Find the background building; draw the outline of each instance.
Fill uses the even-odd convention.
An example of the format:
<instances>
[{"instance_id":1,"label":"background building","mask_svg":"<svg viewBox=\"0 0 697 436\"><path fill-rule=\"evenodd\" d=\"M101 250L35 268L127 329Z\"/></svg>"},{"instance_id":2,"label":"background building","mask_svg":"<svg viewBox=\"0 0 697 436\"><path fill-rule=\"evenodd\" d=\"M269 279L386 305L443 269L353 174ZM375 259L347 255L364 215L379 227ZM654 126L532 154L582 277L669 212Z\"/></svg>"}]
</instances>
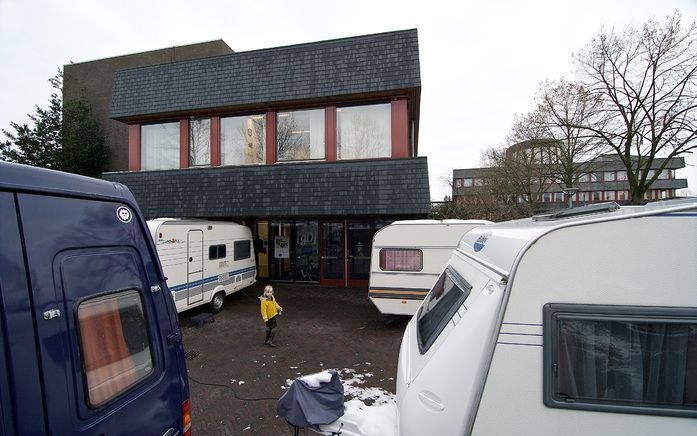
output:
<instances>
[{"instance_id":1,"label":"background building","mask_svg":"<svg viewBox=\"0 0 697 436\"><path fill-rule=\"evenodd\" d=\"M110 117L128 127L127 140L113 140L113 172L104 173L103 178L123 183L131 189L147 217L191 217L241 221L251 227L258 241L256 251L260 278L316 282L338 286L367 286L373 232L395 219L424 217L431 211L426 157L417 157L421 82L417 33L414 29L171 62L118 70L113 75ZM88 79L73 69L64 93L72 95L71 87Z\"/></svg>"},{"instance_id":2,"label":"background building","mask_svg":"<svg viewBox=\"0 0 697 436\"><path fill-rule=\"evenodd\" d=\"M576 165L579 169L578 181L573 185L579 190L572 198L574 205L580 205L601 202L614 201L620 204L631 204L630 190L625 166L615 154L607 154L598 156L587 162L580 162ZM453 169L453 201L460 202L466 202L468 196L476 196L486 192L487 179L495 172L490 168ZM644 196L644 200L648 201L664 199L675 197L678 189L687 188L687 179L676 179L676 170L685 167L684 157L677 157L669 160L655 182L651 186ZM556 183L551 183L546 186L538 204L538 211L542 211L566 207L567 201L560 185ZM666 160L659 158L654 160L648 177L653 176ZM549 161L542 160L541 165L547 165Z\"/></svg>"}]
</instances>

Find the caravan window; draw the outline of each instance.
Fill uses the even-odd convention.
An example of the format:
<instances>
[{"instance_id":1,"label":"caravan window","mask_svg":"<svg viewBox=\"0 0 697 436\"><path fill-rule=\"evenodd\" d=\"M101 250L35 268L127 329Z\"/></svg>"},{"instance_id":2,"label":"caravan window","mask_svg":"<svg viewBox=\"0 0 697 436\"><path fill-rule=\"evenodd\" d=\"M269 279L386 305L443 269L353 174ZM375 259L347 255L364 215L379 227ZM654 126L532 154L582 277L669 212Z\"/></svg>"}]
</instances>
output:
<instances>
[{"instance_id":1,"label":"caravan window","mask_svg":"<svg viewBox=\"0 0 697 436\"><path fill-rule=\"evenodd\" d=\"M617 306L561 305L550 304L545 307L544 331L545 365L545 404L550 407L633 413L697 417L697 310L684 308L657 308Z\"/></svg>"},{"instance_id":2,"label":"caravan window","mask_svg":"<svg viewBox=\"0 0 697 436\"><path fill-rule=\"evenodd\" d=\"M417 331L419 347L421 354L425 354L466 299L470 293L472 286L459 276L455 271L448 266L426 297L417 314Z\"/></svg>"},{"instance_id":3,"label":"caravan window","mask_svg":"<svg viewBox=\"0 0 697 436\"><path fill-rule=\"evenodd\" d=\"M226 257L226 247L225 243L220 245L211 245L209 248L209 258L210 260L221 259Z\"/></svg>"},{"instance_id":4,"label":"caravan window","mask_svg":"<svg viewBox=\"0 0 697 436\"><path fill-rule=\"evenodd\" d=\"M85 374L87 398L89 406L95 408L105 404L149 376L153 371L153 365L149 335L142 302L139 293L133 289L86 300L79 304L76 313L84 374Z\"/></svg>"},{"instance_id":5,"label":"caravan window","mask_svg":"<svg viewBox=\"0 0 697 436\"><path fill-rule=\"evenodd\" d=\"M251 240L246 240L242 241L234 241L234 261L240 260L247 259L251 257Z\"/></svg>"},{"instance_id":6,"label":"caravan window","mask_svg":"<svg viewBox=\"0 0 697 436\"><path fill-rule=\"evenodd\" d=\"M423 268L423 252L419 249L408 249L386 248L380 250L379 256L380 262L380 269L384 271L421 271Z\"/></svg>"}]
</instances>

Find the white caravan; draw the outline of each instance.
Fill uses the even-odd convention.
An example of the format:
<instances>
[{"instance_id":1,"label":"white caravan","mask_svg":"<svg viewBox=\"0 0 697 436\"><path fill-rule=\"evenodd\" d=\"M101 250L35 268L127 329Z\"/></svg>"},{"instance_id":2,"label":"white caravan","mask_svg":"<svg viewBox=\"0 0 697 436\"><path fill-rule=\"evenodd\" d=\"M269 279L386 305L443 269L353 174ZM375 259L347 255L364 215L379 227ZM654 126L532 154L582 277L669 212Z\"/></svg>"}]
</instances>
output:
<instances>
[{"instance_id":1,"label":"white caravan","mask_svg":"<svg viewBox=\"0 0 697 436\"><path fill-rule=\"evenodd\" d=\"M403 315L413 315L439 276L463 234L475 227L492 223L484 220L465 220L450 219L446 220L414 220L396 221L375 233L372 246L369 288L369 298L382 314Z\"/></svg>"},{"instance_id":2,"label":"white caravan","mask_svg":"<svg viewBox=\"0 0 697 436\"><path fill-rule=\"evenodd\" d=\"M248 227L230 222L162 218L148 221L148 226L157 248L158 255L178 312L208 303L210 310L215 313L221 310L226 296L256 282L256 266L254 257L252 233Z\"/></svg>"},{"instance_id":3,"label":"white caravan","mask_svg":"<svg viewBox=\"0 0 697 436\"><path fill-rule=\"evenodd\" d=\"M697 435L697 413L697 198L652 203L642 207L620 207L613 203L572 209L555 214L479 227L466 233L436 284L406 328L401 345L397 381L397 404L400 435L533 435L540 436L633 435Z\"/></svg>"}]
</instances>

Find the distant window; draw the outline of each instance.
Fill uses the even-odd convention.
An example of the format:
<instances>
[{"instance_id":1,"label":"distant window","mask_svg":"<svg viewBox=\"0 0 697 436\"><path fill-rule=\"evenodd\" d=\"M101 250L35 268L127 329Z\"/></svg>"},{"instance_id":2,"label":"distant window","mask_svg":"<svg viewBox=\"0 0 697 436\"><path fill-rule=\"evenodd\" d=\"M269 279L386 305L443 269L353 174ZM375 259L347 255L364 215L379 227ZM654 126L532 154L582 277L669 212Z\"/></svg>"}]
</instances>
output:
<instances>
[{"instance_id":1,"label":"distant window","mask_svg":"<svg viewBox=\"0 0 697 436\"><path fill-rule=\"evenodd\" d=\"M585 202L591 201L590 200L590 193L588 192L581 192L577 195L579 195L579 200Z\"/></svg>"},{"instance_id":2,"label":"distant window","mask_svg":"<svg viewBox=\"0 0 697 436\"><path fill-rule=\"evenodd\" d=\"M616 180L616 176L614 171L606 171L608 172L604 172L603 175L604 181L614 181Z\"/></svg>"},{"instance_id":3,"label":"distant window","mask_svg":"<svg viewBox=\"0 0 697 436\"><path fill-rule=\"evenodd\" d=\"M617 200L624 201L628 200L628 192L626 191L618 191L617 194Z\"/></svg>"},{"instance_id":4,"label":"distant window","mask_svg":"<svg viewBox=\"0 0 697 436\"><path fill-rule=\"evenodd\" d=\"M590 181L590 177L589 174L581 174L579 178L579 182L588 182Z\"/></svg>"},{"instance_id":5,"label":"distant window","mask_svg":"<svg viewBox=\"0 0 697 436\"><path fill-rule=\"evenodd\" d=\"M476 179L473 179L474 186L480 187L483 186L483 179L479 178L474 178Z\"/></svg>"},{"instance_id":6,"label":"distant window","mask_svg":"<svg viewBox=\"0 0 697 436\"><path fill-rule=\"evenodd\" d=\"M455 183L456 188L458 188L462 187L462 179L457 179L456 178Z\"/></svg>"},{"instance_id":7,"label":"distant window","mask_svg":"<svg viewBox=\"0 0 697 436\"><path fill-rule=\"evenodd\" d=\"M554 201L557 202L563 202L564 200L564 194L561 192L558 192L554 193Z\"/></svg>"},{"instance_id":8,"label":"distant window","mask_svg":"<svg viewBox=\"0 0 697 436\"><path fill-rule=\"evenodd\" d=\"M80 349L85 380L88 405L93 409L108 402L153 373L153 364L150 339L140 294L135 290L127 290L86 300L80 303L76 311Z\"/></svg>"},{"instance_id":9,"label":"distant window","mask_svg":"<svg viewBox=\"0 0 697 436\"><path fill-rule=\"evenodd\" d=\"M173 123L147 124L141 126L141 171L153 170L172 169L180 167L180 122L171 122Z\"/></svg>"},{"instance_id":10,"label":"distant window","mask_svg":"<svg viewBox=\"0 0 697 436\"><path fill-rule=\"evenodd\" d=\"M211 130L211 122L210 118L205 118L201 119L192 119L189 123L189 166L205 166L210 165L210 156L211 152L210 148Z\"/></svg>"},{"instance_id":11,"label":"distant window","mask_svg":"<svg viewBox=\"0 0 697 436\"><path fill-rule=\"evenodd\" d=\"M221 137L221 161L222 165L233 165L262 164L266 162L266 116L262 114L231 117L223 117L220 119Z\"/></svg>"},{"instance_id":12,"label":"distant window","mask_svg":"<svg viewBox=\"0 0 697 436\"><path fill-rule=\"evenodd\" d=\"M655 170L648 170L647 175L647 180L651 179L655 174Z\"/></svg>"},{"instance_id":13,"label":"distant window","mask_svg":"<svg viewBox=\"0 0 697 436\"><path fill-rule=\"evenodd\" d=\"M601 201L602 197L602 192L598 191L593 191L592 194L592 201Z\"/></svg>"},{"instance_id":14,"label":"distant window","mask_svg":"<svg viewBox=\"0 0 697 436\"><path fill-rule=\"evenodd\" d=\"M380 250L379 254L380 258L380 269L384 271L421 271L423 268L423 254L422 250L416 249L407 249L385 248Z\"/></svg>"},{"instance_id":15,"label":"distant window","mask_svg":"<svg viewBox=\"0 0 697 436\"><path fill-rule=\"evenodd\" d=\"M617 174L616 180L619 181L626 181L627 179L627 172L625 171L618 171Z\"/></svg>"},{"instance_id":16,"label":"distant window","mask_svg":"<svg viewBox=\"0 0 697 436\"><path fill-rule=\"evenodd\" d=\"M241 241L234 241L234 261L240 260L247 259L251 257L251 240L245 240Z\"/></svg>"},{"instance_id":17,"label":"distant window","mask_svg":"<svg viewBox=\"0 0 697 436\"><path fill-rule=\"evenodd\" d=\"M337 130L337 159L357 159L387 157L391 157L391 104L380 104L336 108Z\"/></svg>"},{"instance_id":18,"label":"distant window","mask_svg":"<svg viewBox=\"0 0 697 436\"><path fill-rule=\"evenodd\" d=\"M600 180L601 174L602 173L590 173L590 181L593 182L597 182Z\"/></svg>"},{"instance_id":19,"label":"distant window","mask_svg":"<svg viewBox=\"0 0 697 436\"><path fill-rule=\"evenodd\" d=\"M543 193L542 201L545 202L551 202L552 200L552 194L547 192Z\"/></svg>"},{"instance_id":20,"label":"distant window","mask_svg":"<svg viewBox=\"0 0 697 436\"><path fill-rule=\"evenodd\" d=\"M548 407L631 413L697 417L697 311L693 308L665 308L606 306L561 305L550 304L544 307L544 369L545 383L544 402Z\"/></svg>"},{"instance_id":21,"label":"distant window","mask_svg":"<svg viewBox=\"0 0 697 436\"><path fill-rule=\"evenodd\" d=\"M226 257L226 246L225 244L221 244L219 245L211 245L209 248L209 258L210 260L221 259Z\"/></svg>"},{"instance_id":22,"label":"distant window","mask_svg":"<svg viewBox=\"0 0 697 436\"><path fill-rule=\"evenodd\" d=\"M425 354L466 299L473 287L463 279L451 268L447 267L424 300L417 313L417 336L420 353Z\"/></svg>"},{"instance_id":23,"label":"distant window","mask_svg":"<svg viewBox=\"0 0 697 436\"><path fill-rule=\"evenodd\" d=\"M325 109L320 109L286 112L278 112L277 117L277 157L279 161L285 161L319 159L325 159Z\"/></svg>"},{"instance_id":24,"label":"distant window","mask_svg":"<svg viewBox=\"0 0 697 436\"><path fill-rule=\"evenodd\" d=\"M664 180L669 178L669 170L665 170L661 172L660 172L658 176L658 179Z\"/></svg>"},{"instance_id":25,"label":"distant window","mask_svg":"<svg viewBox=\"0 0 697 436\"><path fill-rule=\"evenodd\" d=\"M473 179L471 178L464 178L466 179L462 179L464 188L465 187L472 187L473 185Z\"/></svg>"},{"instance_id":26,"label":"distant window","mask_svg":"<svg viewBox=\"0 0 697 436\"><path fill-rule=\"evenodd\" d=\"M661 199L665 199L668 198L668 192L665 190L661 190L660 193L660 197Z\"/></svg>"},{"instance_id":27,"label":"distant window","mask_svg":"<svg viewBox=\"0 0 697 436\"><path fill-rule=\"evenodd\" d=\"M605 200L608 201L614 201L615 199L615 191L605 191Z\"/></svg>"}]
</instances>

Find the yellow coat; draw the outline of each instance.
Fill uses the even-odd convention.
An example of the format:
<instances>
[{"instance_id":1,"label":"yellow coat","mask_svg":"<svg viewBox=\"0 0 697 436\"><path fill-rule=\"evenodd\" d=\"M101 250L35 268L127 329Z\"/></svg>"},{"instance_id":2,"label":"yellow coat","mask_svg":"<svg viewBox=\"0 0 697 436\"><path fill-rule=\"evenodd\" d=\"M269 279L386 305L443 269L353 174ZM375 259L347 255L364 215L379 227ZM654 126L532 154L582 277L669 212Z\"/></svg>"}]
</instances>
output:
<instances>
[{"instance_id":1,"label":"yellow coat","mask_svg":"<svg viewBox=\"0 0 697 436\"><path fill-rule=\"evenodd\" d=\"M281 306L277 303L275 299L270 300L265 297L262 297L261 302L261 314L264 321L265 322L274 317L281 311L283 310Z\"/></svg>"}]
</instances>

